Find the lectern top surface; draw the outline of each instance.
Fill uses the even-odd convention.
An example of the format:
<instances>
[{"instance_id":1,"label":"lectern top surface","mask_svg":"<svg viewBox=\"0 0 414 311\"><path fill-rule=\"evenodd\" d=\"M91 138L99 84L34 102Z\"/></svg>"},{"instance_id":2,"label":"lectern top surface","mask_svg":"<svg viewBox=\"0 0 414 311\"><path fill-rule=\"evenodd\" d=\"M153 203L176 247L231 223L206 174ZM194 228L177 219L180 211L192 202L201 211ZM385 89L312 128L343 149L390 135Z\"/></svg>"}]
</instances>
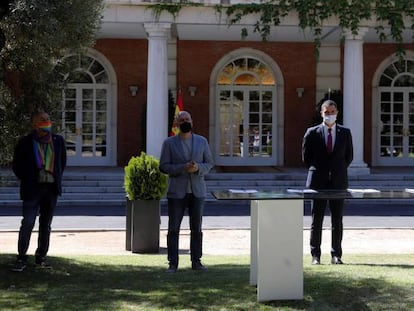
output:
<instances>
[{"instance_id":1,"label":"lectern top surface","mask_svg":"<svg viewBox=\"0 0 414 311\"><path fill-rule=\"evenodd\" d=\"M312 199L414 199L414 189L410 189L395 190L365 189L330 190L293 189L289 189L266 191L254 189L232 189L217 191L213 191L212 193L215 198L219 200L272 200L295 199L305 199L303 200Z\"/></svg>"}]
</instances>

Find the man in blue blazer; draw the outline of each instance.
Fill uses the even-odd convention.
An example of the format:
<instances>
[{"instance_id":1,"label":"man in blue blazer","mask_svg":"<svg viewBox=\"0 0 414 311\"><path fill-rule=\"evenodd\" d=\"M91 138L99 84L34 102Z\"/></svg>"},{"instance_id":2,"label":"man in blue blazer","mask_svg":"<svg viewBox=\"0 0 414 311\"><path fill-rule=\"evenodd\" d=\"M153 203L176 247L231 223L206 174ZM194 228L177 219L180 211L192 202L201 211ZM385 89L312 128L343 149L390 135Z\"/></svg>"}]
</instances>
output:
<instances>
[{"instance_id":1,"label":"man in blue blazer","mask_svg":"<svg viewBox=\"0 0 414 311\"><path fill-rule=\"evenodd\" d=\"M32 115L32 121L33 131L20 139L15 147L12 168L16 176L20 181L20 196L23 201L23 217L19 233L18 242L18 255L15 265L12 270L16 272L21 272L26 268L27 262L27 252L34 223L39 212L39 223L38 246L35 253L35 264L41 267L49 267L46 258L49 247L52 220L58 196L62 194L62 177L66 164L66 151L65 142L62 136L58 135L52 134L52 123L49 116L45 111L37 112Z\"/></svg>"},{"instance_id":2,"label":"man in blue blazer","mask_svg":"<svg viewBox=\"0 0 414 311\"><path fill-rule=\"evenodd\" d=\"M323 119L322 124L308 128L304 136L302 146L302 158L308 169L308 175L306 183L306 187L316 190L326 189L331 190L346 190L348 187L348 178L347 169L353 159L353 149L352 138L350 130L336 123L338 111L336 103L331 100L326 100L321 106L321 115ZM331 264L342 264L342 256L343 216L344 200L340 199L326 200L317 199L312 202L312 222L310 236L310 246L312 258L312 264L320 264L323 218L328 201L330 210L332 226L331 227L332 242L331 249Z\"/></svg>"},{"instance_id":3,"label":"man in blue blazer","mask_svg":"<svg viewBox=\"0 0 414 311\"><path fill-rule=\"evenodd\" d=\"M168 138L163 142L160 160L160 167L161 171L169 175L169 181L167 193L168 205L168 217L169 215L167 242L169 266L166 272L173 273L177 271L179 261L178 256L180 228L184 213L187 208L190 222L190 245L192 268L194 270L206 270L206 267L201 263L202 251L202 219L206 189L204 177L214 165L211 152L207 141L205 137L192 133L193 124L191 116L187 111L181 111L176 117L175 121L180 129L180 134Z\"/></svg>"}]
</instances>

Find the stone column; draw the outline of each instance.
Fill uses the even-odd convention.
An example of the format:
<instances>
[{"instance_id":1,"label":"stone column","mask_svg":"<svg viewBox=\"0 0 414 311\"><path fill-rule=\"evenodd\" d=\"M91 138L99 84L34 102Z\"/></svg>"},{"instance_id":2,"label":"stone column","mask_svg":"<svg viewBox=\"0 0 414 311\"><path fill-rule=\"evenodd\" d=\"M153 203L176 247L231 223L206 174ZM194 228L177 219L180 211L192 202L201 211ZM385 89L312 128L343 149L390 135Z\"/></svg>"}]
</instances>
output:
<instances>
[{"instance_id":1,"label":"stone column","mask_svg":"<svg viewBox=\"0 0 414 311\"><path fill-rule=\"evenodd\" d=\"M354 158L349 169L349 174L369 174L369 169L363 160L364 142L364 99L363 54L363 37L368 29L366 28L360 28L357 35L348 32L345 34L344 57L344 74L343 89L344 87L343 109L344 125L351 129L353 139L354 153Z\"/></svg>"},{"instance_id":2,"label":"stone column","mask_svg":"<svg viewBox=\"0 0 414 311\"><path fill-rule=\"evenodd\" d=\"M161 152L162 141L168 136L168 78L167 45L171 27L171 23L145 23L144 26L148 36L148 60L147 93L147 116L146 153L159 159Z\"/></svg>"}]
</instances>

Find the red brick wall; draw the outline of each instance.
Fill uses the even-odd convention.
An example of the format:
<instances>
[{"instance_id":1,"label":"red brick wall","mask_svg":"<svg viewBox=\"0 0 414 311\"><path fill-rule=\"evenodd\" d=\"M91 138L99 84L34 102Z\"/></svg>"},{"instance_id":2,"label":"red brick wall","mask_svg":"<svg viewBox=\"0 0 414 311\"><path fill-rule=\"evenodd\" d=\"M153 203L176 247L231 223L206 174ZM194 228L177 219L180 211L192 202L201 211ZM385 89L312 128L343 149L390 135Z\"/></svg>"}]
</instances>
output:
<instances>
[{"instance_id":1,"label":"red brick wall","mask_svg":"<svg viewBox=\"0 0 414 311\"><path fill-rule=\"evenodd\" d=\"M281 43L259 42L229 42L207 41L178 41L178 78L177 85L183 88L183 100L185 109L191 112L197 132L207 137L209 136L209 78L214 67L220 59L228 53L234 50L247 47L259 50L272 57L281 69L284 80L284 119L285 124L284 133L284 166L297 166L302 165L301 156L301 143L304 132L310 124L314 111L314 107L317 101L315 98L316 76L315 48L313 43ZM186 90L191 85L197 86L197 94L192 98ZM302 98L298 98L296 91L297 87L303 87L305 91Z\"/></svg>"},{"instance_id":2,"label":"red brick wall","mask_svg":"<svg viewBox=\"0 0 414 311\"><path fill-rule=\"evenodd\" d=\"M284 166L301 166L301 143L304 132L310 124L314 111L314 104L320 100L315 98L316 76L315 50L313 43L230 42L212 41L178 41L178 51L177 86L182 87L182 92L185 109L191 111L197 132L209 138L209 78L214 67L221 58L231 51L241 48L247 47L259 50L272 57L281 69L285 84L284 91L284 134ZM131 156L139 154L143 145L142 122L145 122L145 112L147 81L147 40L102 39L97 41L95 48L108 58L115 70L117 76L118 104L117 118L118 130L118 145L117 155L119 167L125 165ZM396 51L396 44L384 44L364 43L364 115L364 161L370 165L372 156L371 144L372 138L372 98L371 89L373 76L380 63ZM128 86L133 84L140 86L136 97L131 96ZM197 92L195 97L190 96L187 89L191 85L197 86ZM302 98L297 98L296 87L304 87L305 91Z\"/></svg>"},{"instance_id":3,"label":"red brick wall","mask_svg":"<svg viewBox=\"0 0 414 311\"><path fill-rule=\"evenodd\" d=\"M126 165L131 156L139 155L143 145L142 123L146 119L145 112L147 81L147 40L106 39L102 39L97 41L95 49L102 53L111 63L116 73L117 79L117 121L117 165L122 166ZM135 97L131 96L129 89L129 85L139 85L139 90Z\"/></svg>"}]
</instances>

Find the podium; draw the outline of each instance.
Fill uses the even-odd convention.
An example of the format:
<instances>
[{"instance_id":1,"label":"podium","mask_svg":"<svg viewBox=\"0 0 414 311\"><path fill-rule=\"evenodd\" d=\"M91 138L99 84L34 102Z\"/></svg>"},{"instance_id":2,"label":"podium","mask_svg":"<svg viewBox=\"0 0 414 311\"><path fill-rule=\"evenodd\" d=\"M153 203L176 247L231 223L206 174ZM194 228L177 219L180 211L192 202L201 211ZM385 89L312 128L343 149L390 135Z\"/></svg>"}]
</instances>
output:
<instances>
[{"instance_id":1,"label":"podium","mask_svg":"<svg viewBox=\"0 0 414 311\"><path fill-rule=\"evenodd\" d=\"M276 300L303 300L303 208L305 200L322 199L358 199L362 200L373 199L414 199L414 189L394 190L383 191L374 189L322 190L317 191L306 189L290 189L275 191L258 191L254 190L235 190L215 191L211 192L217 200L250 200L251 224L250 270L250 285L257 286L257 298L258 302Z\"/></svg>"}]
</instances>

